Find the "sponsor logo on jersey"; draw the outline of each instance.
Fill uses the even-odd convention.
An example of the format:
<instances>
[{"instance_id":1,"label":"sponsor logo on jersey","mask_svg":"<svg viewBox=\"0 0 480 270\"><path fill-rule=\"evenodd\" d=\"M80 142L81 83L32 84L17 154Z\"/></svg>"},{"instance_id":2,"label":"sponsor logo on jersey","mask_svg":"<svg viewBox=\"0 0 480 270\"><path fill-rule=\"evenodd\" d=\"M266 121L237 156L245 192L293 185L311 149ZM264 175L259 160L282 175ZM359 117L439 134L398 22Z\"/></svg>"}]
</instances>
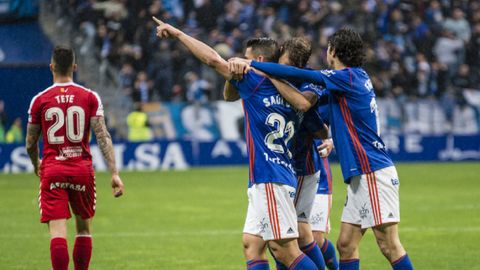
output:
<instances>
[{"instance_id":1,"label":"sponsor logo on jersey","mask_svg":"<svg viewBox=\"0 0 480 270\"><path fill-rule=\"evenodd\" d=\"M295 233L295 232L291 227L287 230L287 234L291 234Z\"/></svg>"},{"instance_id":2,"label":"sponsor logo on jersey","mask_svg":"<svg viewBox=\"0 0 480 270\"><path fill-rule=\"evenodd\" d=\"M364 85L366 89L370 91L373 90L373 85L370 79L366 80L366 81Z\"/></svg>"},{"instance_id":3,"label":"sponsor logo on jersey","mask_svg":"<svg viewBox=\"0 0 480 270\"><path fill-rule=\"evenodd\" d=\"M373 141L372 143L376 148L380 150L384 150L385 148L385 147L381 142L377 141Z\"/></svg>"},{"instance_id":4,"label":"sponsor logo on jersey","mask_svg":"<svg viewBox=\"0 0 480 270\"><path fill-rule=\"evenodd\" d=\"M53 190L57 188L64 189L69 189L75 191L85 192L86 186L84 185L76 184L61 182L50 183L50 190Z\"/></svg>"}]
</instances>

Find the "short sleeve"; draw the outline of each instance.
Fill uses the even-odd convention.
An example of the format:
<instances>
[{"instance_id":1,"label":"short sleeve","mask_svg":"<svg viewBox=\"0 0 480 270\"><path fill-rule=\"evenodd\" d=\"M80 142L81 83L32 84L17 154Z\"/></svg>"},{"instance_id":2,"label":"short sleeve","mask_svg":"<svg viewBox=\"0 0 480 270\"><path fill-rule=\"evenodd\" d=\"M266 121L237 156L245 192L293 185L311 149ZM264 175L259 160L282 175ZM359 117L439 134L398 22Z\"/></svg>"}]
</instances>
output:
<instances>
[{"instance_id":1,"label":"short sleeve","mask_svg":"<svg viewBox=\"0 0 480 270\"><path fill-rule=\"evenodd\" d=\"M242 80L230 80L230 83L235 86L240 95L241 99L247 99L257 91L260 86L265 80L266 78L257 74L252 71L251 71L244 75L244 76Z\"/></svg>"},{"instance_id":2,"label":"short sleeve","mask_svg":"<svg viewBox=\"0 0 480 270\"><path fill-rule=\"evenodd\" d=\"M36 96L32 99L28 112L28 123L31 124L41 124L41 115L40 98Z\"/></svg>"},{"instance_id":3,"label":"short sleeve","mask_svg":"<svg viewBox=\"0 0 480 270\"><path fill-rule=\"evenodd\" d=\"M305 83L303 84L302 84L299 90L301 91L299 92L304 92L308 91L312 92L316 94L318 98L322 95L322 90L325 89L321 86L313 83Z\"/></svg>"},{"instance_id":4,"label":"short sleeve","mask_svg":"<svg viewBox=\"0 0 480 270\"><path fill-rule=\"evenodd\" d=\"M92 96L90 106L91 112L92 112L91 116L94 117L103 117L104 115L104 111L103 104L102 104L100 96L96 92L92 91Z\"/></svg>"},{"instance_id":5,"label":"short sleeve","mask_svg":"<svg viewBox=\"0 0 480 270\"><path fill-rule=\"evenodd\" d=\"M331 91L339 91L346 92L351 90L352 88L352 77L353 75L350 69L345 69L341 70L322 70L320 71L324 76L325 87Z\"/></svg>"}]
</instances>

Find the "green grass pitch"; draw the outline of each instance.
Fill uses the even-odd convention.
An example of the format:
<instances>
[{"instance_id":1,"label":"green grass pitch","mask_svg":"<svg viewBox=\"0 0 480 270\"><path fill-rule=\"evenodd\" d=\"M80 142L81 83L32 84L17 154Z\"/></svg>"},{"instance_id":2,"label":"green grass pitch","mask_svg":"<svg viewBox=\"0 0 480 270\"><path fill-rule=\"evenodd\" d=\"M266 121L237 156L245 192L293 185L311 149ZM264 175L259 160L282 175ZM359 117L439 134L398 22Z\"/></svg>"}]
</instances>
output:
<instances>
[{"instance_id":1,"label":"green grass pitch","mask_svg":"<svg viewBox=\"0 0 480 270\"><path fill-rule=\"evenodd\" d=\"M210 270L245 269L241 243L241 235L247 203L246 191L247 183L247 168L209 168L175 172L128 172L122 174L126 187L126 196L115 200L110 192L108 174L97 174L97 212L94 221L94 246L91 269L206 269ZM480 163L420 163L416 164L401 164L397 166L401 183L401 211L400 236L416 269L480 269ZM0 175L0 269L49 269L49 238L46 225L40 224L37 201L38 179L31 174ZM391 269L377 248L371 230L365 235L360 248L362 269ZM332 232L329 238L335 241L338 235L339 221L347 187L342 182L338 165L334 166L334 199L331 219ZM73 247L73 222L70 221L69 249Z\"/></svg>"}]
</instances>

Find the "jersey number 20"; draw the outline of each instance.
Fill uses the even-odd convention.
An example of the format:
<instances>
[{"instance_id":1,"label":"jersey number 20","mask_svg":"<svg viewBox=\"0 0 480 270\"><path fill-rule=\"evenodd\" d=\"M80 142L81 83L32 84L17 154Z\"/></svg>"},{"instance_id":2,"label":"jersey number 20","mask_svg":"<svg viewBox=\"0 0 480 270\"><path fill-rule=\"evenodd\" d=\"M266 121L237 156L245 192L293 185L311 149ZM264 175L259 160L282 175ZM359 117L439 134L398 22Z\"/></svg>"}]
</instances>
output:
<instances>
[{"instance_id":1,"label":"jersey number 20","mask_svg":"<svg viewBox=\"0 0 480 270\"><path fill-rule=\"evenodd\" d=\"M77 106L72 106L67 109L65 118L64 113L61 108L57 107L53 107L48 109L45 113L45 120L50 121L55 120L55 123L48 129L47 134L47 139L50 144L63 144L65 141L65 136L57 136L54 134L66 124L66 135L69 141L75 143L81 142L83 138L84 133L85 121L85 112L81 107Z\"/></svg>"},{"instance_id":2,"label":"jersey number 20","mask_svg":"<svg viewBox=\"0 0 480 270\"><path fill-rule=\"evenodd\" d=\"M272 113L268 115L265 123L270 126L271 126L277 129L268 133L264 140L267 147L274 152L284 154L285 150L282 144L273 143L277 139L283 139L286 133L287 137L284 140L284 144L287 145L289 141L294 135L294 126L293 121L286 122L285 118L281 115L277 113ZM292 154L287 149L289 156Z\"/></svg>"}]
</instances>

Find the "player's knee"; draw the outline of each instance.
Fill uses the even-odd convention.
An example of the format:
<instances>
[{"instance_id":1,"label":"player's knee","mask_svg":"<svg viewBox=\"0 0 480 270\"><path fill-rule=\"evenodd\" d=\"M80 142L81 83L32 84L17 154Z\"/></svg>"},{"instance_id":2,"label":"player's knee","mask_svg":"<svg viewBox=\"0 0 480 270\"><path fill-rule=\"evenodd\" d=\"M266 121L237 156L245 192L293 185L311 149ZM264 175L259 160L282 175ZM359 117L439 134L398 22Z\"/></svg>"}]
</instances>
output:
<instances>
[{"instance_id":1,"label":"player's knee","mask_svg":"<svg viewBox=\"0 0 480 270\"><path fill-rule=\"evenodd\" d=\"M311 229L309 225L305 223L299 223L298 225L299 232L299 236L297 240L300 247L304 247L304 246L308 245L314 241L313 235L312 234Z\"/></svg>"},{"instance_id":2,"label":"player's knee","mask_svg":"<svg viewBox=\"0 0 480 270\"><path fill-rule=\"evenodd\" d=\"M342 257L348 258L352 256L354 253L356 249L356 245L354 244L346 238L339 238L336 243L337 249L341 256Z\"/></svg>"},{"instance_id":3,"label":"player's knee","mask_svg":"<svg viewBox=\"0 0 480 270\"><path fill-rule=\"evenodd\" d=\"M324 244L325 240L325 234L322 232L318 231L314 231L312 232L314 240L316 241L319 246L322 246Z\"/></svg>"},{"instance_id":4,"label":"player's knee","mask_svg":"<svg viewBox=\"0 0 480 270\"><path fill-rule=\"evenodd\" d=\"M83 230L78 230L76 235L79 236L87 236L91 235L91 231L88 229L81 229Z\"/></svg>"},{"instance_id":5,"label":"player's knee","mask_svg":"<svg viewBox=\"0 0 480 270\"><path fill-rule=\"evenodd\" d=\"M263 247L257 243L256 239L252 239L251 237L245 236L244 236L242 240L243 245L243 249L245 257L247 260L251 260L255 259L256 260L261 259L263 251Z\"/></svg>"},{"instance_id":6,"label":"player's knee","mask_svg":"<svg viewBox=\"0 0 480 270\"><path fill-rule=\"evenodd\" d=\"M381 252L388 260L392 261L392 259L396 258L403 254L404 252L403 246L401 245L400 241L396 240L392 240L390 241L381 239L377 239L377 243Z\"/></svg>"}]
</instances>

